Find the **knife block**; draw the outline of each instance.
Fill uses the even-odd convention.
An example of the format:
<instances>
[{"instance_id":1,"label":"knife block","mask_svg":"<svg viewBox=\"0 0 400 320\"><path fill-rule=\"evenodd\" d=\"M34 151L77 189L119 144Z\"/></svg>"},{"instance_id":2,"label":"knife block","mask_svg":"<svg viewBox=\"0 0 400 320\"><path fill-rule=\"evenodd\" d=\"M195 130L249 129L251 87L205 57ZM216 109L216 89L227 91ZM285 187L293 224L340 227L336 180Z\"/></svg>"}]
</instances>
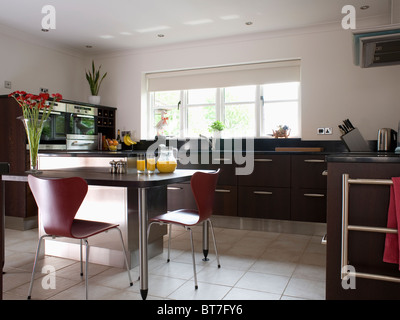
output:
<instances>
[{"instance_id":1,"label":"knife block","mask_svg":"<svg viewBox=\"0 0 400 320\"><path fill-rule=\"evenodd\" d=\"M357 128L356 128L346 134L341 136L341 138L350 152L366 152L371 151L371 150L367 142L365 141L360 132Z\"/></svg>"}]
</instances>

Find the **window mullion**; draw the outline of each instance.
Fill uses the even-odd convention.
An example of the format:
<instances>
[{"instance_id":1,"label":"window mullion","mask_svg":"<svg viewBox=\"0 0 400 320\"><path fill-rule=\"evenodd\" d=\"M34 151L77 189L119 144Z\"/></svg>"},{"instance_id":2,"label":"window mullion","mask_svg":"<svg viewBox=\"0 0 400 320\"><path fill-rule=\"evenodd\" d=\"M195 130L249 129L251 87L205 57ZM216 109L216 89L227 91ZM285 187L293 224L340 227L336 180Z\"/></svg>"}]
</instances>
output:
<instances>
[{"instance_id":1,"label":"window mullion","mask_svg":"<svg viewBox=\"0 0 400 320\"><path fill-rule=\"evenodd\" d=\"M224 88L217 88L216 93L216 120L223 122L225 121L224 106L224 98L223 100L224 92Z\"/></svg>"},{"instance_id":2,"label":"window mullion","mask_svg":"<svg viewBox=\"0 0 400 320\"><path fill-rule=\"evenodd\" d=\"M256 85L255 100L255 114L256 120L255 118L256 128L255 136L259 138L262 134L263 130L263 120L262 122L263 116L263 106L261 98L263 94L262 89L260 85Z\"/></svg>"},{"instance_id":3,"label":"window mullion","mask_svg":"<svg viewBox=\"0 0 400 320\"><path fill-rule=\"evenodd\" d=\"M187 115L188 117L187 108L187 92L186 90L182 90L181 92L180 90L180 100L181 102L179 111L180 113L180 136L181 138L185 138L187 135Z\"/></svg>"}]
</instances>

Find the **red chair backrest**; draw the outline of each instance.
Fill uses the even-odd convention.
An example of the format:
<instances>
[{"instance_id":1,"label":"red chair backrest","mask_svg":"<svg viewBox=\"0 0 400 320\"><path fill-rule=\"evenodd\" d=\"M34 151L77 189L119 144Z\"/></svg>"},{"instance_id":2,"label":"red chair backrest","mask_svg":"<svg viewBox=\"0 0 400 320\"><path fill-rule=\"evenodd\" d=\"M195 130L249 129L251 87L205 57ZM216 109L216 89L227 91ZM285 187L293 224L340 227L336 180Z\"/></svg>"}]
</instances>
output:
<instances>
[{"instance_id":1,"label":"red chair backrest","mask_svg":"<svg viewBox=\"0 0 400 320\"><path fill-rule=\"evenodd\" d=\"M58 236L73 237L71 234L71 226L77 212L87 193L88 187L87 183L84 179L77 177L58 179L52 179L40 178L30 175L28 177L28 182L39 209L40 211L40 217L46 234Z\"/></svg>"},{"instance_id":2,"label":"red chair backrest","mask_svg":"<svg viewBox=\"0 0 400 320\"><path fill-rule=\"evenodd\" d=\"M220 169L215 172L211 173L198 172L194 173L191 179L191 186L192 190L197 206L200 218L199 217L199 222L208 219L212 215L213 209L214 200L215 192L216 187Z\"/></svg>"}]
</instances>

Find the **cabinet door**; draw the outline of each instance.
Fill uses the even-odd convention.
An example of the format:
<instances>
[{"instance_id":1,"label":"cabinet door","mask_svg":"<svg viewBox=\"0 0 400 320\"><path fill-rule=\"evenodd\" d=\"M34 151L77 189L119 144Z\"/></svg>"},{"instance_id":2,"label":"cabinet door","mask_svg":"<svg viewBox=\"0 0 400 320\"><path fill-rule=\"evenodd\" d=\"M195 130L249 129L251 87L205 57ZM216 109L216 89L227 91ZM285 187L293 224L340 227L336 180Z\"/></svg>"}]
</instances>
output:
<instances>
[{"instance_id":1,"label":"cabinet door","mask_svg":"<svg viewBox=\"0 0 400 320\"><path fill-rule=\"evenodd\" d=\"M291 212L291 220L299 221L318 222L326 222L326 189L292 189L292 196L291 203L292 201Z\"/></svg>"},{"instance_id":2,"label":"cabinet door","mask_svg":"<svg viewBox=\"0 0 400 320\"><path fill-rule=\"evenodd\" d=\"M292 187L297 188L307 188L322 189L326 189L327 184L327 180L326 175L321 174L328 168L324 156L312 155L291 155L292 161Z\"/></svg>"},{"instance_id":3,"label":"cabinet door","mask_svg":"<svg viewBox=\"0 0 400 320\"><path fill-rule=\"evenodd\" d=\"M242 175L238 177L239 185L244 186L257 186L280 187L290 187L290 156L278 155L273 155L269 156L259 156L255 157L254 162L254 168L253 172L249 175Z\"/></svg>"},{"instance_id":4,"label":"cabinet door","mask_svg":"<svg viewBox=\"0 0 400 320\"><path fill-rule=\"evenodd\" d=\"M197 209L195 201L191 188L190 183L183 183L179 184L174 184L168 185L167 190L167 207L168 211L171 211L181 209Z\"/></svg>"},{"instance_id":5,"label":"cabinet door","mask_svg":"<svg viewBox=\"0 0 400 320\"><path fill-rule=\"evenodd\" d=\"M237 186L217 186L215 194L213 213L214 215L237 216Z\"/></svg>"},{"instance_id":6,"label":"cabinet door","mask_svg":"<svg viewBox=\"0 0 400 320\"><path fill-rule=\"evenodd\" d=\"M239 187L238 192L238 211L239 216L246 217L271 219L290 220L290 189L286 188L277 188L255 187Z\"/></svg>"},{"instance_id":7,"label":"cabinet door","mask_svg":"<svg viewBox=\"0 0 400 320\"><path fill-rule=\"evenodd\" d=\"M233 186L237 184L237 177L235 174L235 165L233 164L226 164L222 159L220 164L213 164L211 163L211 159L209 159L209 164L202 164L199 160L199 164L193 164L191 163L183 165L179 163L178 164L178 168L187 169L211 170L215 170L220 169L219 177L217 183L219 185L229 185Z\"/></svg>"}]
</instances>

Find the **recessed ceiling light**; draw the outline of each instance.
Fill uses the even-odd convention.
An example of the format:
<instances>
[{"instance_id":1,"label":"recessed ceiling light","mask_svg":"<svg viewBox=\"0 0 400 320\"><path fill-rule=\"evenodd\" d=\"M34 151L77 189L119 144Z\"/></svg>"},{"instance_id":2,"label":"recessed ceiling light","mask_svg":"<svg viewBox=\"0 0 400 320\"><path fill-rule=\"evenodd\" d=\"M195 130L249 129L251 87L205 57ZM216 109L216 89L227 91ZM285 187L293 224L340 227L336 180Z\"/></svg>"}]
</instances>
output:
<instances>
[{"instance_id":1,"label":"recessed ceiling light","mask_svg":"<svg viewBox=\"0 0 400 320\"><path fill-rule=\"evenodd\" d=\"M141 29L134 30L137 32L140 33L145 33L159 31L168 29L171 27L162 25L161 26L157 26Z\"/></svg>"},{"instance_id":2,"label":"recessed ceiling light","mask_svg":"<svg viewBox=\"0 0 400 320\"><path fill-rule=\"evenodd\" d=\"M86 45L85 47L89 49L93 48L92 47L91 45Z\"/></svg>"},{"instance_id":3,"label":"recessed ceiling light","mask_svg":"<svg viewBox=\"0 0 400 320\"><path fill-rule=\"evenodd\" d=\"M195 20L184 22L185 25L198 25L211 23L214 21L210 19L202 19L200 20Z\"/></svg>"},{"instance_id":4,"label":"recessed ceiling light","mask_svg":"<svg viewBox=\"0 0 400 320\"><path fill-rule=\"evenodd\" d=\"M100 38L106 39L110 39L115 37L111 35L110 35L101 35Z\"/></svg>"},{"instance_id":5,"label":"recessed ceiling light","mask_svg":"<svg viewBox=\"0 0 400 320\"><path fill-rule=\"evenodd\" d=\"M253 22L249 21L249 22L244 23L248 26L253 25Z\"/></svg>"},{"instance_id":6,"label":"recessed ceiling light","mask_svg":"<svg viewBox=\"0 0 400 320\"><path fill-rule=\"evenodd\" d=\"M368 5L364 5L359 8L362 10L366 10L370 8L370 6Z\"/></svg>"},{"instance_id":7,"label":"recessed ceiling light","mask_svg":"<svg viewBox=\"0 0 400 320\"><path fill-rule=\"evenodd\" d=\"M241 17L238 15L229 15L225 16L221 16L220 19L225 20L231 20L238 19Z\"/></svg>"},{"instance_id":8,"label":"recessed ceiling light","mask_svg":"<svg viewBox=\"0 0 400 320\"><path fill-rule=\"evenodd\" d=\"M41 31L44 32L49 32L49 29L42 28Z\"/></svg>"},{"instance_id":9,"label":"recessed ceiling light","mask_svg":"<svg viewBox=\"0 0 400 320\"><path fill-rule=\"evenodd\" d=\"M163 34L158 34L157 37L162 38L166 36Z\"/></svg>"}]
</instances>

